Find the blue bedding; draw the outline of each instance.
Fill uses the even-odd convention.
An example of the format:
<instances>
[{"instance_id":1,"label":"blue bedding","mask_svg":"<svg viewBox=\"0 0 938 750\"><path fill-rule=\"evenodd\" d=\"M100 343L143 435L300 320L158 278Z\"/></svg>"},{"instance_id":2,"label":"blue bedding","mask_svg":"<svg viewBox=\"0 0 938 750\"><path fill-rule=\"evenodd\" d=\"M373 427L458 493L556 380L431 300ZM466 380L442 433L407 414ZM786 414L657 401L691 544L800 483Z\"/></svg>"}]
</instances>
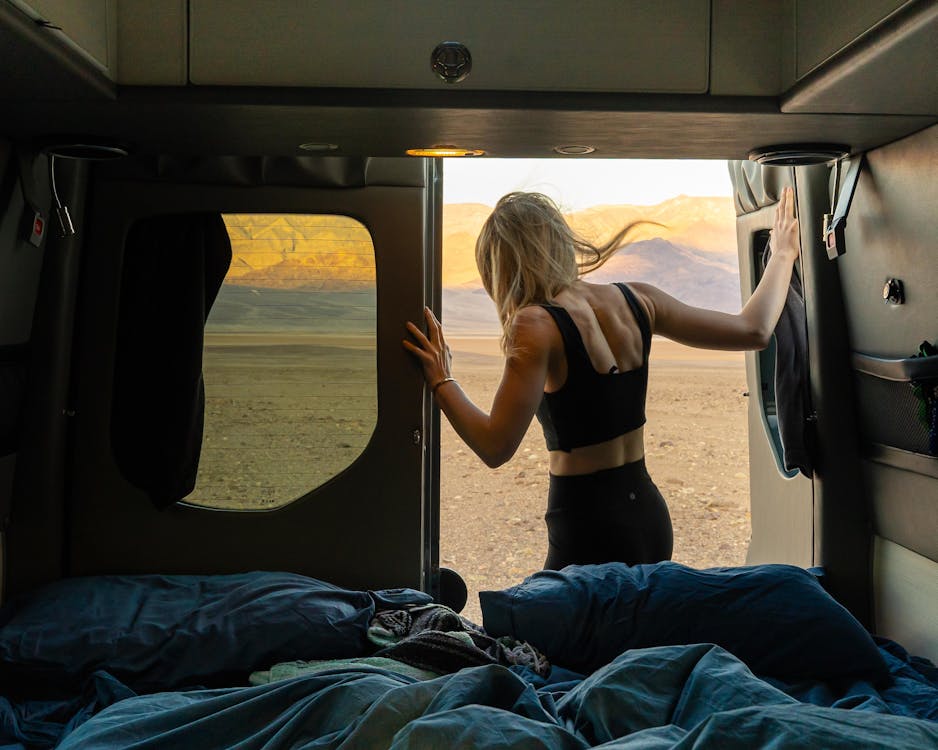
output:
<instances>
[{"instance_id":1,"label":"blue bedding","mask_svg":"<svg viewBox=\"0 0 938 750\"><path fill-rule=\"evenodd\" d=\"M739 660L718 646L700 644L642 649L627 652L588 677L558 686L548 682L538 689L525 679L524 670L495 665L471 668L423 682L393 672L365 667L316 674L255 687L168 693L130 698L106 709L68 735L60 748L92 750L117 747L150 748L238 747L243 748L411 748L417 747L606 748L831 748L885 747L914 750L938 747L938 723L856 707L850 710L806 704L754 676Z\"/></svg>"},{"instance_id":2,"label":"blue bedding","mask_svg":"<svg viewBox=\"0 0 938 750\"><path fill-rule=\"evenodd\" d=\"M672 644L627 650L586 675L555 665L547 676L523 665L486 664L423 681L399 671L359 664L248 687L247 672L285 658L351 659L368 655L367 626L374 612L425 605L429 597L416 591L350 592L310 579L279 573L255 573L229 577L142 577L64 581L0 611L0 750L43 748L346 748L482 747L543 748L846 748L938 748L938 670L928 662L911 656L895 643L878 639L874 647L888 675L815 679L756 676L740 657L715 644ZM108 627L95 629L90 608L83 612L85 631L74 628L75 597L92 591ZM154 643L174 643L170 660L155 659ZM38 666L43 680L21 682L30 665ZM233 616L218 605L234 596L241 605ZM283 632L264 639L264 621L277 623ZM92 643L96 651L69 654L72 649ZM179 607L167 587L183 592ZM198 658L199 652L215 648L210 659ZM133 607L117 595L134 594ZM162 604L147 599L148 586ZM55 648L41 648L45 637Z\"/></svg>"}]
</instances>

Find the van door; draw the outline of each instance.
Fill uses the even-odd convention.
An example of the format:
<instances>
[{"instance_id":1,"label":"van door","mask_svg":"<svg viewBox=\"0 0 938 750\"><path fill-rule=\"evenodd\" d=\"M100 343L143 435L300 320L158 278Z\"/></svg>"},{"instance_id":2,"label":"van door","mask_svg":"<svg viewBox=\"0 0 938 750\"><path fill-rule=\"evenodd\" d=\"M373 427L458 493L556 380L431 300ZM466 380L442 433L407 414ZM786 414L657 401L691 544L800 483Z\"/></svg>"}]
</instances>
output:
<instances>
[{"instance_id":1,"label":"van door","mask_svg":"<svg viewBox=\"0 0 938 750\"><path fill-rule=\"evenodd\" d=\"M800 471L786 469L779 425L775 383L776 344L774 338L765 351L746 352L746 367L749 398L748 416L751 523L752 533L747 558L748 565L778 561L807 567L813 564L813 493L811 480ZM741 290L743 301L749 298L761 276L763 259L779 196L784 188L794 184L794 170L780 167L764 167L752 162L730 162L730 172L734 187Z\"/></svg>"},{"instance_id":2,"label":"van door","mask_svg":"<svg viewBox=\"0 0 938 750\"><path fill-rule=\"evenodd\" d=\"M803 294L804 319L796 321L804 330L804 350L788 365L803 365L800 409L793 410L789 389L779 393L774 375L776 346L747 354L747 377L750 390L749 427L752 534L748 563L777 562L825 568L825 588L867 626L871 625L870 518L861 472L856 409L850 366L851 354L840 266L829 259L823 241L823 216L831 211L832 169L819 164L794 167L764 166L749 162L731 163L736 196L738 239L743 296L748 297L758 280L758 262L772 225L776 203L783 187L794 186L801 234L801 257L794 270ZM794 418L801 420L799 434L806 460L791 462L782 438L782 420L790 427Z\"/></svg>"},{"instance_id":3,"label":"van door","mask_svg":"<svg viewBox=\"0 0 938 750\"><path fill-rule=\"evenodd\" d=\"M76 222L84 229L68 409L70 449L62 497L13 498L33 508L9 533L9 593L64 576L116 573L220 573L259 569L294 571L353 588L404 586L434 590L438 567L438 423L418 367L401 346L405 320L421 320L424 304L439 312L442 169L439 160L326 157L214 157L182 159L143 156L95 168L89 191L90 210ZM183 317L184 289L209 261L193 263L192 252L207 252L189 230L203 218L231 242L231 260L202 329L198 326L204 406L194 488L177 502L159 502L151 487L172 470L172 452L159 437L166 428L165 412L177 403L164 392L177 387L182 332L162 330ZM64 549L43 549L56 535L43 528L44 518L64 518ZM60 502L65 513L44 513Z\"/></svg>"}]
</instances>

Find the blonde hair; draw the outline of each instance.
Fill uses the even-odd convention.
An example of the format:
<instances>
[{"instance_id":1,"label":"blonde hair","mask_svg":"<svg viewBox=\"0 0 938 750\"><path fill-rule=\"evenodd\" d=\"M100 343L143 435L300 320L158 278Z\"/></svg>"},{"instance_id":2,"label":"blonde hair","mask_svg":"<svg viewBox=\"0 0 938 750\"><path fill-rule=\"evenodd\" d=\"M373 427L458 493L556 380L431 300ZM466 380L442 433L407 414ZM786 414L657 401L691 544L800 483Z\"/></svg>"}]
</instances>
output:
<instances>
[{"instance_id":1,"label":"blonde hair","mask_svg":"<svg viewBox=\"0 0 938 750\"><path fill-rule=\"evenodd\" d=\"M512 192L501 198L481 229L475 248L476 262L485 290L494 301L502 327L501 347L508 354L512 324L517 311L530 304L547 303L583 275L599 268L618 250L626 245L625 238L640 221L628 224L604 244L597 246L578 235L567 223L556 204L548 197L540 193Z\"/></svg>"}]
</instances>

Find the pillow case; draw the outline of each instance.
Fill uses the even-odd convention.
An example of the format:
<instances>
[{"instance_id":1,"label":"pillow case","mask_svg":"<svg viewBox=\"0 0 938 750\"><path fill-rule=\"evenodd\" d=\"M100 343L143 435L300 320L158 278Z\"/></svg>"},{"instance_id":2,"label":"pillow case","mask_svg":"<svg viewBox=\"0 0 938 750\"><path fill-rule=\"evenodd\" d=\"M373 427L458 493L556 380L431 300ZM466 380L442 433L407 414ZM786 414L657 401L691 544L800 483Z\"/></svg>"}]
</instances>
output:
<instances>
[{"instance_id":1,"label":"pillow case","mask_svg":"<svg viewBox=\"0 0 938 750\"><path fill-rule=\"evenodd\" d=\"M568 567L560 571L541 571L507 590L479 592L484 628L492 636L506 635L531 643L556 664L582 672L592 672L628 649L710 642L721 646L742 660L754 673L783 679L810 678L823 680L844 677L878 679L888 673L880 651L862 625L823 589L814 574L799 567L778 564L698 570L670 562L630 567L619 563Z\"/></svg>"},{"instance_id":2,"label":"pillow case","mask_svg":"<svg viewBox=\"0 0 938 750\"><path fill-rule=\"evenodd\" d=\"M66 579L42 587L7 604L0 615L0 683L22 687L75 686L94 670L103 669L138 691L167 689L184 685L238 684L252 671L294 658L307 660L359 656L371 652L366 630L375 610L375 600L368 592L347 590L302 575L280 572L254 572L241 574L196 576L176 575L102 576ZM431 597L415 590L385 591L391 599L423 601Z\"/></svg>"}]
</instances>

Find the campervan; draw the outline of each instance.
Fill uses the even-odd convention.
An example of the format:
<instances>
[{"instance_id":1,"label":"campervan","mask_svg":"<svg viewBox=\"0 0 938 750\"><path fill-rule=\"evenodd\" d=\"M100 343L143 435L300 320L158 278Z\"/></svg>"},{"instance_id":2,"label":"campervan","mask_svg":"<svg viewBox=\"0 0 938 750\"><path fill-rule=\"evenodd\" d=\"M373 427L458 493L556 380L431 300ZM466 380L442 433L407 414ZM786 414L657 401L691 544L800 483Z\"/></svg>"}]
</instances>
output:
<instances>
[{"instance_id":1,"label":"campervan","mask_svg":"<svg viewBox=\"0 0 938 750\"><path fill-rule=\"evenodd\" d=\"M273 747L296 728L271 709L263 728L252 708L221 730L220 703L194 723L214 721L208 734L187 735L187 721L154 726L165 744L139 727L161 713L151 694L234 698L237 689L268 702L276 685L313 691L309 677L251 687L229 678L245 665L198 669L177 680L134 682L132 667L86 656L103 637L119 662L129 638L115 607L162 642L158 660L174 662L276 641L283 622L252 621L241 647L221 645L235 612L270 593L222 594L195 619L213 622L212 638L185 653L172 645L186 627L143 617L155 605L120 588L158 579L157 598L183 585L191 617L201 591L266 570L358 595L372 608L411 597L409 608L451 597L460 573L439 567L440 414L416 364L401 345L405 323L441 306L442 157L728 159L736 212L741 300L758 282L776 204L784 188L793 187L803 246L792 293L794 339L746 355L749 444L749 472L752 528L747 570L796 569L865 631L920 657L938 660L938 18L935 0L640 0L424 2L420 0L0 0L0 567L4 616L0 623L0 712L53 696L39 688L110 676L122 685L45 746L124 746L109 732L128 720L134 747ZM518 722L555 720L556 747L590 746L602 736L596 716L563 722L545 700L516 697L477 715L458 733L449 724L434 736L430 708L412 709L424 722L399 747L471 747L508 712ZM329 747L389 747L364 731L372 712L349 691L354 711ZM927 747L934 724L910 714L888 727L898 746ZM356 680L396 679L395 690L422 683L376 667L358 667ZM788 604L821 628L831 618L795 596ZM801 727L792 708L778 723ZM292 659L326 658L300 649Z\"/></svg>"}]
</instances>

